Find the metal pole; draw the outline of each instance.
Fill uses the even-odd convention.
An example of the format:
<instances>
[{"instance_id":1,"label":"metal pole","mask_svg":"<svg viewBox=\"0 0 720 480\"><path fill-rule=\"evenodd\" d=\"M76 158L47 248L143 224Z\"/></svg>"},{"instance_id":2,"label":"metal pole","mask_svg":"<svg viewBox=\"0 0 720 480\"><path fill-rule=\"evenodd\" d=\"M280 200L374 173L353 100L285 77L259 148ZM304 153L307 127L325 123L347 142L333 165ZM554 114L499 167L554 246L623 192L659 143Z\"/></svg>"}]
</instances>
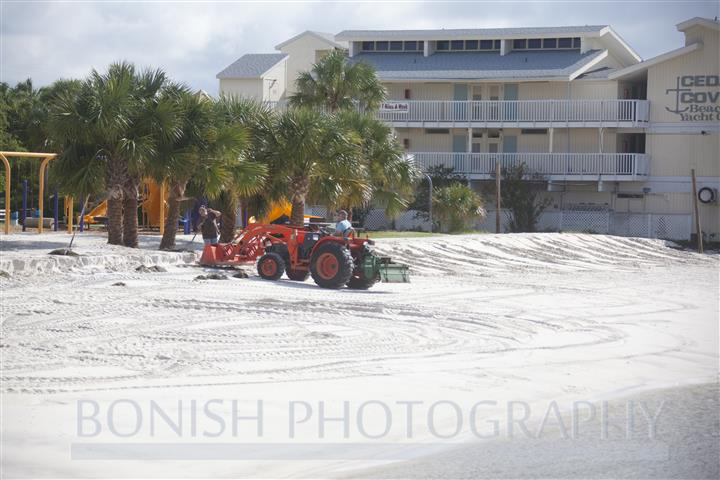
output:
<instances>
[{"instance_id":1,"label":"metal pole","mask_svg":"<svg viewBox=\"0 0 720 480\"><path fill-rule=\"evenodd\" d=\"M160 186L160 190L159 217L160 217L159 230L160 235L164 235L165 225L165 202L166 182L167 181L163 180Z\"/></svg>"},{"instance_id":2,"label":"metal pole","mask_svg":"<svg viewBox=\"0 0 720 480\"><path fill-rule=\"evenodd\" d=\"M59 193L57 187L55 187L54 192L54 202L53 206L54 212L54 223L53 230L56 231L58 230L58 226L59 204Z\"/></svg>"},{"instance_id":3,"label":"metal pole","mask_svg":"<svg viewBox=\"0 0 720 480\"><path fill-rule=\"evenodd\" d=\"M22 211L20 216L22 227L22 231L25 232L26 230L26 222L27 200L28 184L28 180L23 180L22 208Z\"/></svg>"},{"instance_id":4,"label":"metal pole","mask_svg":"<svg viewBox=\"0 0 720 480\"><path fill-rule=\"evenodd\" d=\"M429 184L429 191L428 210L430 225L430 232L434 231L433 230L433 226L432 205L432 199L433 185L431 176L428 174L423 174L427 177Z\"/></svg>"},{"instance_id":5,"label":"metal pole","mask_svg":"<svg viewBox=\"0 0 720 480\"><path fill-rule=\"evenodd\" d=\"M501 223L500 219L501 209L501 169L500 162L498 158L496 158L496 233L501 233Z\"/></svg>"},{"instance_id":6,"label":"metal pole","mask_svg":"<svg viewBox=\"0 0 720 480\"><path fill-rule=\"evenodd\" d=\"M79 227L79 231L82 232L84 231L84 212L87 200L85 200L81 205L81 215L80 215L78 227Z\"/></svg>"},{"instance_id":7,"label":"metal pole","mask_svg":"<svg viewBox=\"0 0 720 480\"><path fill-rule=\"evenodd\" d=\"M191 212L191 208L187 208L186 211L183 232L186 235L190 233Z\"/></svg>"},{"instance_id":8,"label":"metal pole","mask_svg":"<svg viewBox=\"0 0 720 480\"><path fill-rule=\"evenodd\" d=\"M693 200L695 216L695 222L697 241L697 246L699 254L704 252L702 235L700 219L699 215L698 194L697 190L695 169L691 169L692 187Z\"/></svg>"}]
</instances>

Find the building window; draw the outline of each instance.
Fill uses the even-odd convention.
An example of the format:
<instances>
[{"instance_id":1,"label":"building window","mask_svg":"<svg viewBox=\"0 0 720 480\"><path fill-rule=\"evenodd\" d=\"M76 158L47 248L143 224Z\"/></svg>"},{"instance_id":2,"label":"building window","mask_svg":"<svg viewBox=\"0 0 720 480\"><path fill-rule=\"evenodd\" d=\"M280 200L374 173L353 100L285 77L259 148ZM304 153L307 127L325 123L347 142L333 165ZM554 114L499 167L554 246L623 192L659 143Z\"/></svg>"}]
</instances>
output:
<instances>
[{"instance_id":1,"label":"building window","mask_svg":"<svg viewBox=\"0 0 720 480\"><path fill-rule=\"evenodd\" d=\"M454 50L463 50L464 48L464 41L462 40L455 40L451 41L451 49Z\"/></svg>"},{"instance_id":2,"label":"building window","mask_svg":"<svg viewBox=\"0 0 720 480\"><path fill-rule=\"evenodd\" d=\"M388 51L389 43L388 41L377 41L376 44L376 51Z\"/></svg>"},{"instance_id":3,"label":"building window","mask_svg":"<svg viewBox=\"0 0 720 480\"><path fill-rule=\"evenodd\" d=\"M429 128L425 129L425 134L449 134L450 130L449 129L437 128Z\"/></svg>"},{"instance_id":4,"label":"building window","mask_svg":"<svg viewBox=\"0 0 720 480\"><path fill-rule=\"evenodd\" d=\"M522 129L521 132L523 134L543 134L541 135L547 134L547 129Z\"/></svg>"},{"instance_id":5,"label":"building window","mask_svg":"<svg viewBox=\"0 0 720 480\"><path fill-rule=\"evenodd\" d=\"M541 47L541 39L529 39L528 42L528 49L540 49Z\"/></svg>"},{"instance_id":6,"label":"building window","mask_svg":"<svg viewBox=\"0 0 720 480\"><path fill-rule=\"evenodd\" d=\"M415 41L405 41L404 44L404 50L409 51L416 51L417 49L417 42Z\"/></svg>"},{"instance_id":7,"label":"building window","mask_svg":"<svg viewBox=\"0 0 720 480\"><path fill-rule=\"evenodd\" d=\"M555 38L547 38L543 39L543 48L548 49L553 49L557 48L557 39Z\"/></svg>"},{"instance_id":8,"label":"building window","mask_svg":"<svg viewBox=\"0 0 720 480\"><path fill-rule=\"evenodd\" d=\"M449 41L445 40L441 41L437 41L436 44L436 50L441 51L445 51L449 50Z\"/></svg>"},{"instance_id":9,"label":"building window","mask_svg":"<svg viewBox=\"0 0 720 480\"><path fill-rule=\"evenodd\" d=\"M572 38L559 38L558 41L558 48L572 48Z\"/></svg>"},{"instance_id":10,"label":"building window","mask_svg":"<svg viewBox=\"0 0 720 480\"><path fill-rule=\"evenodd\" d=\"M411 97L411 90L409 89L405 89L404 92L404 99L409 100Z\"/></svg>"},{"instance_id":11,"label":"building window","mask_svg":"<svg viewBox=\"0 0 720 480\"><path fill-rule=\"evenodd\" d=\"M479 44L478 40L466 40L465 43L465 49L468 50L477 50L478 48L478 44Z\"/></svg>"},{"instance_id":12,"label":"building window","mask_svg":"<svg viewBox=\"0 0 720 480\"><path fill-rule=\"evenodd\" d=\"M501 48L501 40L495 40L495 50L500 50Z\"/></svg>"},{"instance_id":13,"label":"building window","mask_svg":"<svg viewBox=\"0 0 720 480\"><path fill-rule=\"evenodd\" d=\"M362 50L365 51L374 51L375 47L375 42L369 41L364 41L366 42L362 42Z\"/></svg>"},{"instance_id":14,"label":"building window","mask_svg":"<svg viewBox=\"0 0 720 480\"><path fill-rule=\"evenodd\" d=\"M403 141L403 145L404 149L409 150L410 148L410 139L408 138L404 138Z\"/></svg>"},{"instance_id":15,"label":"building window","mask_svg":"<svg viewBox=\"0 0 720 480\"><path fill-rule=\"evenodd\" d=\"M574 39L573 37L573 48L581 48L581 40L579 37L575 37Z\"/></svg>"},{"instance_id":16,"label":"building window","mask_svg":"<svg viewBox=\"0 0 720 480\"><path fill-rule=\"evenodd\" d=\"M403 42L401 41L391 41L390 44L390 50L393 51L402 51L403 49Z\"/></svg>"},{"instance_id":17,"label":"building window","mask_svg":"<svg viewBox=\"0 0 720 480\"><path fill-rule=\"evenodd\" d=\"M526 49L526 40L524 39L517 39L513 40L513 49Z\"/></svg>"},{"instance_id":18,"label":"building window","mask_svg":"<svg viewBox=\"0 0 720 480\"><path fill-rule=\"evenodd\" d=\"M480 49L483 50L492 50L493 48L493 43L495 43L491 40L481 40L480 43Z\"/></svg>"},{"instance_id":19,"label":"building window","mask_svg":"<svg viewBox=\"0 0 720 480\"><path fill-rule=\"evenodd\" d=\"M423 51L424 51L424 41L418 41L418 50Z\"/></svg>"}]
</instances>

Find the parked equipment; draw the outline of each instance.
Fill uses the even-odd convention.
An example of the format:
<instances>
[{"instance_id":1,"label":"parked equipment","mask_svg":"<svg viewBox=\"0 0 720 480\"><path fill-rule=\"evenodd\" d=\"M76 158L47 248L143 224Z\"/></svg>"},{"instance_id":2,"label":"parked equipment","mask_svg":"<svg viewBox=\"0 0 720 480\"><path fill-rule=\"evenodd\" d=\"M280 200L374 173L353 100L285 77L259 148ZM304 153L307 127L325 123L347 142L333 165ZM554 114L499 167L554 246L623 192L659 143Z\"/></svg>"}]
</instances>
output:
<instances>
[{"instance_id":1,"label":"parked equipment","mask_svg":"<svg viewBox=\"0 0 720 480\"><path fill-rule=\"evenodd\" d=\"M285 273L290 280L304 281L310 274L317 285L326 288L340 288L344 286L356 289L367 289L379 281L397 283L409 283L409 266L395 263L388 257L380 257L372 250L373 240L353 237L337 237L316 225L302 227L283 225L262 225L252 224L239 233L231 243L205 246L199 263L204 266L230 266L257 263L258 274L264 279L277 280Z\"/></svg>"}]
</instances>

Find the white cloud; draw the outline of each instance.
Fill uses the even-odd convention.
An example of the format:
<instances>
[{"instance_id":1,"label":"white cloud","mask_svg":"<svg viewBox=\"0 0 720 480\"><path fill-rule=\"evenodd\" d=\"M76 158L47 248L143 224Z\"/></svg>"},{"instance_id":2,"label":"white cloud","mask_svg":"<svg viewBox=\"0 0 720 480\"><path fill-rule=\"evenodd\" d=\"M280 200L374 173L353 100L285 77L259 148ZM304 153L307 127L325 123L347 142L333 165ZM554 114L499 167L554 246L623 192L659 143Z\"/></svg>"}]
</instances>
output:
<instances>
[{"instance_id":1,"label":"white cloud","mask_svg":"<svg viewBox=\"0 0 720 480\"><path fill-rule=\"evenodd\" d=\"M175 3L159 2L137 3L4 3L0 5L0 80L12 83L31 77L37 85L47 84L60 77L81 77L94 68L102 70L111 62L124 59L139 65L163 68L175 79L214 93L218 89L215 74L244 53L273 51L275 45L302 31L310 29L336 33L343 29L541 26L584 24L610 24L644 58L678 47L683 36L674 30L674 24L693 16L718 16L718 2L654 3L566 3L535 2L529 3L454 2L290 3L247 2L229 3Z\"/></svg>"}]
</instances>

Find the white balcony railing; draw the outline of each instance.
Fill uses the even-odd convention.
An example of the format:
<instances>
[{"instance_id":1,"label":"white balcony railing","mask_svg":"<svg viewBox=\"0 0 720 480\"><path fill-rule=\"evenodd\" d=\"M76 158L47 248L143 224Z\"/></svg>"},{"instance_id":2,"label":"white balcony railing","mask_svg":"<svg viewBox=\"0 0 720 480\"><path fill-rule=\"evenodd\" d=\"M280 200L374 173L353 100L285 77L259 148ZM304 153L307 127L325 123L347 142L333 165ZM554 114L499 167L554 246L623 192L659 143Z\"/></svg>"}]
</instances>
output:
<instances>
[{"instance_id":1,"label":"white balcony railing","mask_svg":"<svg viewBox=\"0 0 720 480\"><path fill-rule=\"evenodd\" d=\"M378 118L391 122L436 122L539 123L545 122L552 123L630 123L635 124L647 122L649 106L647 100L611 100L538 100L516 101L388 101L377 113Z\"/></svg>"},{"instance_id":2,"label":"white balcony railing","mask_svg":"<svg viewBox=\"0 0 720 480\"><path fill-rule=\"evenodd\" d=\"M649 156L645 154L629 153L463 153L441 152L418 152L409 154L419 168L425 171L431 167L438 166L452 167L458 173L478 178L489 177L494 173L498 160L503 167L510 167L525 163L529 170L551 179L561 177L576 177L586 179L590 178L615 177L619 180L632 180L640 176L647 176L649 172Z\"/></svg>"}]
</instances>

